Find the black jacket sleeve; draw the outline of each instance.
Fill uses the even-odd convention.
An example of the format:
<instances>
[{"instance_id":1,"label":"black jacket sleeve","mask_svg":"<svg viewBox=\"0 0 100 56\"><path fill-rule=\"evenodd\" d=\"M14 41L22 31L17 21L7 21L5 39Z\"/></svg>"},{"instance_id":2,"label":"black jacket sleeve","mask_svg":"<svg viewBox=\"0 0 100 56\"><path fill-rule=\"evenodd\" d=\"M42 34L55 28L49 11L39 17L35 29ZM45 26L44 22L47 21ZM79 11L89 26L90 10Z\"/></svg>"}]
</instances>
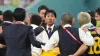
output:
<instances>
[{"instance_id":1,"label":"black jacket sleeve","mask_svg":"<svg viewBox=\"0 0 100 56\"><path fill-rule=\"evenodd\" d=\"M41 48L41 45L44 45L44 43L42 43L36 40L36 37L33 29L30 29L28 34L30 42L33 44L31 45L38 47L36 48Z\"/></svg>"},{"instance_id":2,"label":"black jacket sleeve","mask_svg":"<svg viewBox=\"0 0 100 56\"><path fill-rule=\"evenodd\" d=\"M35 36L36 36L41 33L44 29L42 27L38 27L34 29Z\"/></svg>"}]
</instances>

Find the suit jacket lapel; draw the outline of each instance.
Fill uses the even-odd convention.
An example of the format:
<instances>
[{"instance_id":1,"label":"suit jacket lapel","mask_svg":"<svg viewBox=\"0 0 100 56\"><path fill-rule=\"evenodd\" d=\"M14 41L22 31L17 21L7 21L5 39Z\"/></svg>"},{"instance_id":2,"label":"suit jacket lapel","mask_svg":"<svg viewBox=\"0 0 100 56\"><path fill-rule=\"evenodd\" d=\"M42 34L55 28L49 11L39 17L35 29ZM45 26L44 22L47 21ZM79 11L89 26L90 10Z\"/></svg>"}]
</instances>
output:
<instances>
[{"instance_id":1,"label":"suit jacket lapel","mask_svg":"<svg viewBox=\"0 0 100 56\"><path fill-rule=\"evenodd\" d=\"M57 27L54 25L52 32L52 34L57 30ZM46 29L45 30L47 33L48 34L48 30L45 28L47 28L46 25L42 26ZM50 37L48 36L50 38L52 35Z\"/></svg>"},{"instance_id":2,"label":"suit jacket lapel","mask_svg":"<svg viewBox=\"0 0 100 56\"><path fill-rule=\"evenodd\" d=\"M52 35L57 29L57 27L55 25L53 28Z\"/></svg>"}]
</instances>

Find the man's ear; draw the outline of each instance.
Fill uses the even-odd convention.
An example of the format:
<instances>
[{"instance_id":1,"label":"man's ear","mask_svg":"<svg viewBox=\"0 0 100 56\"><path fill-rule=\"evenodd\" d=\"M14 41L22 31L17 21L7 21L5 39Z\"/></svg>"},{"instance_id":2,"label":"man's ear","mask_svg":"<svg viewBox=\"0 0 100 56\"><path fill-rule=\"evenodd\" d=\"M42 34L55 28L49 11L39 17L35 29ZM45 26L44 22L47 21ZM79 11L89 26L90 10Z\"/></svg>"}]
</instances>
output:
<instances>
[{"instance_id":1,"label":"man's ear","mask_svg":"<svg viewBox=\"0 0 100 56\"><path fill-rule=\"evenodd\" d=\"M60 19L60 23L63 27L64 23L62 20L61 21Z\"/></svg>"},{"instance_id":2,"label":"man's ear","mask_svg":"<svg viewBox=\"0 0 100 56\"><path fill-rule=\"evenodd\" d=\"M55 17L54 22L56 22L56 18Z\"/></svg>"},{"instance_id":3,"label":"man's ear","mask_svg":"<svg viewBox=\"0 0 100 56\"><path fill-rule=\"evenodd\" d=\"M72 21L72 27L74 24L74 18Z\"/></svg>"},{"instance_id":4,"label":"man's ear","mask_svg":"<svg viewBox=\"0 0 100 56\"><path fill-rule=\"evenodd\" d=\"M39 14L40 13L36 14L39 15Z\"/></svg>"},{"instance_id":5,"label":"man's ear","mask_svg":"<svg viewBox=\"0 0 100 56\"><path fill-rule=\"evenodd\" d=\"M0 27L0 33L2 33L3 32L2 27L1 25Z\"/></svg>"}]
</instances>

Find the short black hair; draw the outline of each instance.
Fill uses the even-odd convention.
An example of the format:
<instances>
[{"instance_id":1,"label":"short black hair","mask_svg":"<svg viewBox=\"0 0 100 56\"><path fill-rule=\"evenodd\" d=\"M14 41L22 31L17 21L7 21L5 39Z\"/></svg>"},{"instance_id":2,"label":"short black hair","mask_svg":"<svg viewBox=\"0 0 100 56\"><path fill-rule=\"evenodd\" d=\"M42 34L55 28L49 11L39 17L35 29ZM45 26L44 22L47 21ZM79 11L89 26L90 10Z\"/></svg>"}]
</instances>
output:
<instances>
[{"instance_id":1,"label":"short black hair","mask_svg":"<svg viewBox=\"0 0 100 56\"><path fill-rule=\"evenodd\" d=\"M95 17L95 12L93 11L89 11L86 13L89 13L91 17Z\"/></svg>"},{"instance_id":2,"label":"short black hair","mask_svg":"<svg viewBox=\"0 0 100 56\"><path fill-rule=\"evenodd\" d=\"M100 6L96 11L96 13L100 15Z\"/></svg>"},{"instance_id":3,"label":"short black hair","mask_svg":"<svg viewBox=\"0 0 100 56\"><path fill-rule=\"evenodd\" d=\"M3 15L3 21L11 21L12 23L13 19L13 15L12 11L8 10L4 12Z\"/></svg>"},{"instance_id":4,"label":"short black hair","mask_svg":"<svg viewBox=\"0 0 100 56\"><path fill-rule=\"evenodd\" d=\"M44 14L45 18L48 13L53 13L56 19L56 15L57 16L55 11L50 9L51 10L46 11L45 16Z\"/></svg>"},{"instance_id":5,"label":"short black hair","mask_svg":"<svg viewBox=\"0 0 100 56\"><path fill-rule=\"evenodd\" d=\"M47 11L48 9L49 8L45 5L41 5L40 7L39 5L38 12L39 12L44 9Z\"/></svg>"},{"instance_id":6,"label":"short black hair","mask_svg":"<svg viewBox=\"0 0 100 56\"><path fill-rule=\"evenodd\" d=\"M90 13L91 18L91 22L95 27L96 25L95 13L94 11L88 11L89 15Z\"/></svg>"},{"instance_id":7,"label":"short black hair","mask_svg":"<svg viewBox=\"0 0 100 56\"><path fill-rule=\"evenodd\" d=\"M3 15L3 13L4 12L0 11L0 15Z\"/></svg>"},{"instance_id":8,"label":"short black hair","mask_svg":"<svg viewBox=\"0 0 100 56\"><path fill-rule=\"evenodd\" d=\"M39 26L41 24L42 20L42 18L40 16L36 15L32 15L31 19L30 20L31 24L35 24Z\"/></svg>"},{"instance_id":9,"label":"short black hair","mask_svg":"<svg viewBox=\"0 0 100 56\"><path fill-rule=\"evenodd\" d=\"M26 13L25 9L21 8L16 8L13 13L13 16L16 21L24 21L26 14Z\"/></svg>"}]
</instances>

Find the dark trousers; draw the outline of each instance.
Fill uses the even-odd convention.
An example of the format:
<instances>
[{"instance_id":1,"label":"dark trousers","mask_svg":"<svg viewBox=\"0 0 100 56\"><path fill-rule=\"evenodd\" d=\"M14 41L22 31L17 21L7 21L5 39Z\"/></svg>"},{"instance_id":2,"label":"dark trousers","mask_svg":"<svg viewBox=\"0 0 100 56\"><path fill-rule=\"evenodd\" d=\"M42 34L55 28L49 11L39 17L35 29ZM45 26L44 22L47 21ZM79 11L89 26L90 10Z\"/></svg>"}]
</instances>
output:
<instances>
[{"instance_id":1,"label":"dark trousers","mask_svg":"<svg viewBox=\"0 0 100 56\"><path fill-rule=\"evenodd\" d=\"M0 48L0 56L5 56L6 52L6 48Z\"/></svg>"}]
</instances>

